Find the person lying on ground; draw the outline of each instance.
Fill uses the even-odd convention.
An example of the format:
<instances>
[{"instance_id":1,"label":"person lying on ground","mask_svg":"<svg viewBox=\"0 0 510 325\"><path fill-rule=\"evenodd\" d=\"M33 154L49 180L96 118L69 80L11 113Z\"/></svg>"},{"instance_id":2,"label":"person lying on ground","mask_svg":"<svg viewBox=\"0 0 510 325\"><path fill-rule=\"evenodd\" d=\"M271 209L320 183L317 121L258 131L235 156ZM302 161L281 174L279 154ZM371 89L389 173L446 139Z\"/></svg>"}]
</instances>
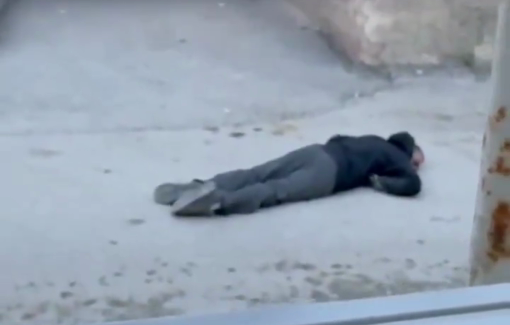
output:
<instances>
[{"instance_id":1,"label":"person lying on ground","mask_svg":"<svg viewBox=\"0 0 510 325\"><path fill-rule=\"evenodd\" d=\"M275 159L249 169L242 169L221 173L208 180L197 180L187 183L163 183L154 190L154 201L159 204L172 205L172 213L177 216L205 216L239 214L250 214L262 208L271 207L287 203L317 199L360 187L370 187L378 191L397 196L410 197L416 196L421 190L421 181L417 171L424 161L424 153L416 143L412 135L407 132L400 132L392 135L387 139L374 135L355 136L335 135L324 144L313 144L295 150Z\"/></svg>"}]
</instances>

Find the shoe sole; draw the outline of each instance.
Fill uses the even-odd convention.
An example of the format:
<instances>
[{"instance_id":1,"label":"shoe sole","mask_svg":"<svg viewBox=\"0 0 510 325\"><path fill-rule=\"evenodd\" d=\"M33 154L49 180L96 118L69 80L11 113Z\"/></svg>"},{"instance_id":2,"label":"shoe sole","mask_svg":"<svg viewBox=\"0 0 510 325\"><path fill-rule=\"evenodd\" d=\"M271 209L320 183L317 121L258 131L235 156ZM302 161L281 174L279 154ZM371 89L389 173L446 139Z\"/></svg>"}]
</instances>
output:
<instances>
[{"instance_id":1,"label":"shoe sole","mask_svg":"<svg viewBox=\"0 0 510 325\"><path fill-rule=\"evenodd\" d=\"M190 183L163 183L156 187L153 193L153 199L156 204L171 206L178 200L182 193L200 186L205 182L201 180L195 179Z\"/></svg>"},{"instance_id":2,"label":"shoe sole","mask_svg":"<svg viewBox=\"0 0 510 325\"><path fill-rule=\"evenodd\" d=\"M162 205L172 205L177 201L178 197L178 193L179 189L178 188L178 184L167 183L159 185L155 188L153 195L153 199L155 203Z\"/></svg>"},{"instance_id":3,"label":"shoe sole","mask_svg":"<svg viewBox=\"0 0 510 325\"><path fill-rule=\"evenodd\" d=\"M208 182L197 188L188 190L183 193L177 201L173 204L172 209L172 214L179 216L203 216L210 215L213 213L210 209L212 196L217 188L213 182Z\"/></svg>"}]
</instances>

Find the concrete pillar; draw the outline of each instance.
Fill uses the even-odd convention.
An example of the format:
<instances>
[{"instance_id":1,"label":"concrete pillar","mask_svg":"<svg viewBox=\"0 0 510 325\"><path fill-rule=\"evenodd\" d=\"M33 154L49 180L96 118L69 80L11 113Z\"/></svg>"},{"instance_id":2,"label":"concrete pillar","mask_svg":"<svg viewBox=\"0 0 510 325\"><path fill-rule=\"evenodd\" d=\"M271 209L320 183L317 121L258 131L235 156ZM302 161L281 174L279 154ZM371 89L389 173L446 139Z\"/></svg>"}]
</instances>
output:
<instances>
[{"instance_id":1,"label":"concrete pillar","mask_svg":"<svg viewBox=\"0 0 510 325\"><path fill-rule=\"evenodd\" d=\"M483 143L479 188L473 228L471 248L471 262L470 285L483 285L510 282L510 110L510 0L508 0L500 7L496 38L495 54L492 73L493 92L488 112L488 118Z\"/></svg>"}]
</instances>

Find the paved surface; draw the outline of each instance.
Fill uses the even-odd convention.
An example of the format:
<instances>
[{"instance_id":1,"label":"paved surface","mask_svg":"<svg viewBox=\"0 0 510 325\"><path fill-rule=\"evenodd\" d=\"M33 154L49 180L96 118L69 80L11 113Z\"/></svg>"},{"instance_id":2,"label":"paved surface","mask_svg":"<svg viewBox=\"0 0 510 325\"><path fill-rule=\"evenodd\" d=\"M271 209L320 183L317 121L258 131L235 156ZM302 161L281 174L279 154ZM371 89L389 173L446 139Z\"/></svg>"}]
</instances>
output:
<instances>
[{"instance_id":1,"label":"paved surface","mask_svg":"<svg viewBox=\"0 0 510 325\"><path fill-rule=\"evenodd\" d=\"M6 324L74 324L79 321L111 320L236 310L263 304L334 300L460 286L465 282L469 238L476 187L486 85L468 76L435 76L398 80L392 85L375 77L347 72L313 32L297 27L277 2L261 1L110 1L104 2L19 0L3 19L0 58L0 143L3 196L0 233L0 319ZM427 154L423 195L415 200L396 199L368 191L359 191L315 202L282 207L252 215L210 220L175 220L166 208L151 204L151 189L160 182L210 176L219 171L256 164L301 145L324 140L335 132L388 134L405 128L416 134Z\"/></svg>"}]
</instances>

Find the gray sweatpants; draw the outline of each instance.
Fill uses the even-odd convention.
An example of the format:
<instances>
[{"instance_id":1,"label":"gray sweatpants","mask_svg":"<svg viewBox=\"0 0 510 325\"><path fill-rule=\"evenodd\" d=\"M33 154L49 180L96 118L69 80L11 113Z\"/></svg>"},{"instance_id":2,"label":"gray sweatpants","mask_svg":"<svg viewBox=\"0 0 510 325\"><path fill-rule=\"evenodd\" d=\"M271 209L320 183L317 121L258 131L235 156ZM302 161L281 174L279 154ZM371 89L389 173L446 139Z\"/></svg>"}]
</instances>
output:
<instances>
[{"instance_id":1,"label":"gray sweatpants","mask_svg":"<svg viewBox=\"0 0 510 325\"><path fill-rule=\"evenodd\" d=\"M237 170L219 174L212 178L218 188L221 200L221 214L244 214L254 212L260 208L273 206L285 203L309 200L327 196L333 192L337 170L335 162L325 151L321 145L315 144L298 149L283 156L249 169Z\"/></svg>"}]
</instances>

